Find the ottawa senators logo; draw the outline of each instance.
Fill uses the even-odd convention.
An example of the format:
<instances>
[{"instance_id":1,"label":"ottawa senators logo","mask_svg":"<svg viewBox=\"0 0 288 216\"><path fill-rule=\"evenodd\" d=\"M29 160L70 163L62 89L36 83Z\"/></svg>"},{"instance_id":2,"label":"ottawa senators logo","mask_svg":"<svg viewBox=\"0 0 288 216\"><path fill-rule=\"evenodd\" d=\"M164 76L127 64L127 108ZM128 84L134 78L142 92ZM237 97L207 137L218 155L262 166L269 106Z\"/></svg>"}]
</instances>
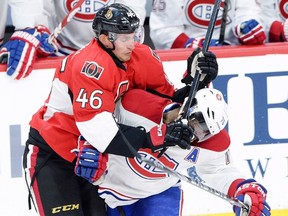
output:
<instances>
[{"instance_id":1,"label":"ottawa senators logo","mask_svg":"<svg viewBox=\"0 0 288 216\"><path fill-rule=\"evenodd\" d=\"M95 62L86 61L83 66L81 70L81 73L84 73L87 77L94 78L97 80L99 80L100 76L101 76L103 71L104 71L104 68L100 66Z\"/></svg>"},{"instance_id":2,"label":"ottawa senators logo","mask_svg":"<svg viewBox=\"0 0 288 216\"><path fill-rule=\"evenodd\" d=\"M98 10L110 4L115 1L107 0L91 0L89 1L84 1L80 8L79 12L77 12L73 18L74 19L85 22L92 22ZM67 13L77 4L78 0L66 0L65 3L65 7L67 11Z\"/></svg>"},{"instance_id":3,"label":"ottawa senators logo","mask_svg":"<svg viewBox=\"0 0 288 216\"><path fill-rule=\"evenodd\" d=\"M106 17L104 18L111 19L113 16L113 14L111 10L109 9L104 16Z\"/></svg>"},{"instance_id":4,"label":"ottawa senators logo","mask_svg":"<svg viewBox=\"0 0 288 216\"><path fill-rule=\"evenodd\" d=\"M213 0L189 0L185 6L185 12L186 18L189 22L192 25L196 26L200 28L207 28L209 24L213 10L214 5L215 1ZM215 28L219 28L221 25L223 13L224 6L224 2L222 0L215 25ZM227 17L227 22L231 22L231 18ZM228 9L229 11L229 7L228 5Z\"/></svg>"},{"instance_id":5,"label":"ottawa senators logo","mask_svg":"<svg viewBox=\"0 0 288 216\"><path fill-rule=\"evenodd\" d=\"M149 48L152 55L157 61L161 62L161 60L158 54L155 52L150 48Z\"/></svg>"}]
</instances>

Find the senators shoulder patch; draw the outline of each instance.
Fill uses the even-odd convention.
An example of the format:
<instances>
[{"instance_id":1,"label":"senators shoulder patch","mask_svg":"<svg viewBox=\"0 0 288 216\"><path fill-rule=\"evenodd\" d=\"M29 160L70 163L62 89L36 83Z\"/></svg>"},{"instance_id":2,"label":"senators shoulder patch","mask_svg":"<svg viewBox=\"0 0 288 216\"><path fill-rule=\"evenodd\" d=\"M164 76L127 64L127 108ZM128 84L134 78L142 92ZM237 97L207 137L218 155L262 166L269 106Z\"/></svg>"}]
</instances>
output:
<instances>
[{"instance_id":1,"label":"senators shoulder patch","mask_svg":"<svg viewBox=\"0 0 288 216\"><path fill-rule=\"evenodd\" d=\"M149 48L151 52L152 56L160 62L161 62L161 60L158 54L155 52L150 48Z\"/></svg>"},{"instance_id":2,"label":"senators shoulder patch","mask_svg":"<svg viewBox=\"0 0 288 216\"><path fill-rule=\"evenodd\" d=\"M81 73L84 73L87 77L94 78L97 80L99 80L104 70L104 68L100 66L95 62L86 61L83 66L81 70Z\"/></svg>"}]
</instances>

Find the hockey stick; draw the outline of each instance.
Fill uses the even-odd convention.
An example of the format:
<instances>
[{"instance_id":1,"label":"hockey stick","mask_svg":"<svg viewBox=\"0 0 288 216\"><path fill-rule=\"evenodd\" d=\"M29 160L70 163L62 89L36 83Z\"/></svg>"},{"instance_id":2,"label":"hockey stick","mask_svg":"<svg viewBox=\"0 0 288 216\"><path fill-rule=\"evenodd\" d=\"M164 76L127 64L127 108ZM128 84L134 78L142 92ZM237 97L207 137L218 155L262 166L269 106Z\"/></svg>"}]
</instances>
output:
<instances>
[{"instance_id":1,"label":"hockey stick","mask_svg":"<svg viewBox=\"0 0 288 216\"><path fill-rule=\"evenodd\" d=\"M209 47L210 42L211 40L215 25L218 13L220 8L221 0L216 0L214 5L211 17L207 30L205 37L203 48L203 52L207 52ZM188 111L191 106L193 100L197 91L199 85L200 77L201 74L196 70L194 79L193 80L191 84L191 87L188 98L184 106L183 111L183 118L188 119Z\"/></svg>"},{"instance_id":2,"label":"hockey stick","mask_svg":"<svg viewBox=\"0 0 288 216\"><path fill-rule=\"evenodd\" d=\"M218 43L219 41L219 45L223 45L225 36L225 33L227 21L228 8L230 3L230 0L224 0L224 7L222 16L222 20L220 28L220 33Z\"/></svg>"},{"instance_id":3,"label":"hockey stick","mask_svg":"<svg viewBox=\"0 0 288 216\"><path fill-rule=\"evenodd\" d=\"M52 41L57 38L60 33L61 33L63 29L71 20L74 16L79 10L81 6L85 0L79 0L71 10L63 19L50 35L48 39L48 41L51 45L52 43Z\"/></svg>"},{"instance_id":4,"label":"hockey stick","mask_svg":"<svg viewBox=\"0 0 288 216\"><path fill-rule=\"evenodd\" d=\"M229 202L230 204L234 205L243 209L242 216L247 215L249 207L245 204L239 200L219 191L203 183L204 182L197 181L170 168L165 166L159 162L147 159L139 154L132 146L123 133L114 117L115 122L124 141L131 152L137 159L168 174L186 182L193 185L214 195ZM203 50L207 51L210 43L215 24L217 16L220 6L221 0L216 0L213 10L211 18L207 31L204 43ZM191 89L189 93L189 96L184 108L184 117L188 119L188 110L192 103L192 101L195 96L199 83L200 77L200 73L196 70L194 81L191 85Z\"/></svg>"},{"instance_id":5,"label":"hockey stick","mask_svg":"<svg viewBox=\"0 0 288 216\"><path fill-rule=\"evenodd\" d=\"M210 187L202 182L195 180L172 169L166 166L155 160L149 160L142 156L136 151L123 133L114 117L115 122L118 128L122 138L133 155L139 160L146 163L146 164L158 169L168 174L186 182L195 186L210 193L227 201L231 204L236 206L242 208L243 210L242 216L247 216L249 207L238 199L231 197L226 194L219 191L211 187Z\"/></svg>"}]
</instances>

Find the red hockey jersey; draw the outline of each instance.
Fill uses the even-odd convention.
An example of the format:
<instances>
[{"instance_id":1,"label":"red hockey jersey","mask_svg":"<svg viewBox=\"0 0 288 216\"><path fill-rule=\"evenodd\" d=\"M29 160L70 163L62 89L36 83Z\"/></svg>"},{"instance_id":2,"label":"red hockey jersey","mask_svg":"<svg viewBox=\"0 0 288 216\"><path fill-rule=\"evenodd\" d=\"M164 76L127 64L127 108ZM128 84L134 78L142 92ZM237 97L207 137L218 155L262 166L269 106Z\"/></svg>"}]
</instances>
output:
<instances>
[{"instance_id":1,"label":"red hockey jersey","mask_svg":"<svg viewBox=\"0 0 288 216\"><path fill-rule=\"evenodd\" d=\"M174 87L167 79L163 69L162 63L155 53L146 45L137 45L133 51L131 59L125 67L123 63L116 59L114 59L93 39L86 47L66 57L61 64L56 70L52 85L51 91L45 103L33 117L30 123L31 127L36 128L52 149L65 159L72 162L76 155L70 152L77 147L77 141L80 134L84 136L94 147L103 152L116 135L118 131L118 127L114 120L113 113L115 107L115 103L121 96L125 92L130 88L152 89L162 95L171 98L174 92Z\"/></svg>"}]
</instances>

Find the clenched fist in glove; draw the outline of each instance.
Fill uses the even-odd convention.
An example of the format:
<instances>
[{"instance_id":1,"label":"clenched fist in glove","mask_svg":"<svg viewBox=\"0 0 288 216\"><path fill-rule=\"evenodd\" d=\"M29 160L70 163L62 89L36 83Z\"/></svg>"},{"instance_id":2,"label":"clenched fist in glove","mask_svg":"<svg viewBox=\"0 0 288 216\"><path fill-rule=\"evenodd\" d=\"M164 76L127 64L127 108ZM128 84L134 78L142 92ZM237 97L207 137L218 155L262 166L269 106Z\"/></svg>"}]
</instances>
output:
<instances>
[{"instance_id":1,"label":"clenched fist in glove","mask_svg":"<svg viewBox=\"0 0 288 216\"><path fill-rule=\"evenodd\" d=\"M269 42L284 42L288 41L288 20L287 18L284 22L276 21L274 21L271 25L269 32Z\"/></svg>"},{"instance_id":2,"label":"clenched fist in glove","mask_svg":"<svg viewBox=\"0 0 288 216\"><path fill-rule=\"evenodd\" d=\"M36 56L45 57L57 51L57 45L56 40L52 40L51 45L48 40L50 33L48 29L44 26L40 25L34 28L16 31L11 37L9 41L1 47L0 54L0 63L7 63L7 75L11 76L15 79L19 80L19 79L27 77L31 73Z\"/></svg>"},{"instance_id":3,"label":"clenched fist in glove","mask_svg":"<svg viewBox=\"0 0 288 216\"><path fill-rule=\"evenodd\" d=\"M242 182L237 186L237 190L236 191L235 196L238 200L243 202L243 203L248 205L249 209L247 216L269 216L271 215L270 210L271 210L269 205L267 204L266 200L267 190L261 185L254 180L253 179L249 179ZM234 211L236 216L241 216L244 210L239 207L234 206Z\"/></svg>"},{"instance_id":4,"label":"clenched fist in glove","mask_svg":"<svg viewBox=\"0 0 288 216\"><path fill-rule=\"evenodd\" d=\"M259 22L254 19L253 19L246 21L235 27L235 34L239 41L242 45L259 45L264 44L266 37L264 30L264 28L259 23Z\"/></svg>"},{"instance_id":5,"label":"clenched fist in glove","mask_svg":"<svg viewBox=\"0 0 288 216\"><path fill-rule=\"evenodd\" d=\"M199 89L200 89L206 86L213 80L217 77L218 73L218 65L215 54L209 51L205 52L204 52L199 48L197 48L197 49L193 51L192 55L188 57L187 62L187 70L184 74L182 79L181 82L187 84L185 85L190 85L193 80L195 76L196 71L197 71L201 74L200 78Z\"/></svg>"},{"instance_id":6,"label":"clenched fist in glove","mask_svg":"<svg viewBox=\"0 0 288 216\"><path fill-rule=\"evenodd\" d=\"M185 149L190 149L191 147L190 142L191 144L192 139L194 136L194 130L186 124L180 120L176 120L167 124L163 124L153 127L148 134L148 141L153 152L161 151L164 150L164 151L169 147L178 145L180 148Z\"/></svg>"},{"instance_id":7,"label":"clenched fist in glove","mask_svg":"<svg viewBox=\"0 0 288 216\"><path fill-rule=\"evenodd\" d=\"M99 184L103 181L105 177L105 173L107 168L108 154L104 153L101 153L91 145L81 136L79 138L78 145L78 149L72 151L76 153L77 158L75 168L74 170L76 174L77 175L84 178L95 185Z\"/></svg>"}]
</instances>

